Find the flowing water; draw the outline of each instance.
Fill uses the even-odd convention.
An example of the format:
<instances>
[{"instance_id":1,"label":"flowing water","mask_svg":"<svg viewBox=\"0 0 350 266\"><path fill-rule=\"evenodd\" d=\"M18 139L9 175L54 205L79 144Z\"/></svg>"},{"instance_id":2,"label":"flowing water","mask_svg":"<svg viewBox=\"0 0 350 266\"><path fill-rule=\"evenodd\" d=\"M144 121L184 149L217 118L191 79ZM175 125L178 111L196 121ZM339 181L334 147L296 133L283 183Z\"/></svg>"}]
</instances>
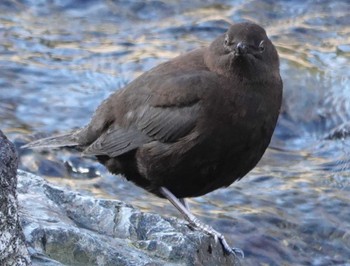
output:
<instances>
[{"instance_id":1,"label":"flowing water","mask_svg":"<svg viewBox=\"0 0 350 266\"><path fill-rule=\"evenodd\" d=\"M29 139L30 134L47 135L64 132L86 124L97 105L113 91L122 87L143 72L160 63L192 48L206 44L227 28L227 21L252 21L263 25L279 51L281 62L281 72L284 82L284 100L281 115L271 144L260 164L243 179L227 188L218 190L202 197L190 199L191 211L226 235L229 242L245 251L244 265L350 265L350 139L350 84L349 77L350 55L350 1L302 0L202 1L112 1L55 0L49 1L21 0L13 1L5 0L0 3L0 127L18 147ZM20 151L21 160L20 167L45 176L52 182L68 186L99 197L121 199L145 211L157 212L163 215L178 215L177 211L167 202L153 196L118 177L112 176L93 160L67 150L40 152Z\"/></svg>"}]
</instances>

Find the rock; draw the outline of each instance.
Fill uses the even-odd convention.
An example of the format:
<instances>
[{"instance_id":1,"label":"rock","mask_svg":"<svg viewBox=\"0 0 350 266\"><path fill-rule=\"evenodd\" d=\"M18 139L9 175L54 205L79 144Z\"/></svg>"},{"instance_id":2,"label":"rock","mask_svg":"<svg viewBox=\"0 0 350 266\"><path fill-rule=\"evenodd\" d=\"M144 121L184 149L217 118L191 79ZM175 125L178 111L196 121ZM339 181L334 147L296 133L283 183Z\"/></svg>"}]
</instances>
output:
<instances>
[{"instance_id":1,"label":"rock","mask_svg":"<svg viewBox=\"0 0 350 266\"><path fill-rule=\"evenodd\" d=\"M175 218L165 218L155 214L141 212L131 206L116 200L110 200L98 199L49 184L41 177L22 171L18 171L18 194L19 204L21 208L20 217L26 240L30 246L32 261L37 265L149 265L239 265L239 261L232 256L225 256L220 243L215 243L213 238L199 231L194 231L189 228L186 222Z\"/></svg>"},{"instance_id":2,"label":"rock","mask_svg":"<svg viewBox=\"0 0 350 266\"><path fill-rule=\"evenodd\" d=\"M0 265L14 265L18 266L25 265L30 265L30 259L25 242L23 233L19 223L18 214L17 191L16 193L17 179L16 174L18 163L17 153L13 145L0 130Z\"/></svg>"}]
</instances>

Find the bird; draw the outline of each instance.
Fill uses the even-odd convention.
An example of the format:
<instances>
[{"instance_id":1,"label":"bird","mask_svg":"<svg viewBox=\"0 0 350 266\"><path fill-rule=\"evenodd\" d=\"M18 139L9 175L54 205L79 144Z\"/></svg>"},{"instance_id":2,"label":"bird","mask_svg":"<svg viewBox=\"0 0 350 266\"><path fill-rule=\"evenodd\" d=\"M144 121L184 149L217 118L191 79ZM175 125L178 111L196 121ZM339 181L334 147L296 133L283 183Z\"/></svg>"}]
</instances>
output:
<instances>
[{"instance_id":1,"label":"bird","mask_svg":"<svg viewBox=\"0 0 350 266\"><path fill-rule=\"evenodd\" d=\"M278 118L281 107L283 84L280 74L278 53L263 27L253 22L242 22L229 25L227 31L220 35L208 45L182 54L145 72L123 88L117 90L101 103L86 126L68 133L37 140L25 145L25 148L46 148L73 147L81 151L83 156L93 156L112 173L121 175L138 186L159 197L168 199L180 212L191 226L209 234L221 243L224 253L245 256L240 248L231 248L222 234L195 217L190 210L185 199L204 195L222 187L227 187L244 176L256 166L270 143Z\"/></svg>"}]
</instances>

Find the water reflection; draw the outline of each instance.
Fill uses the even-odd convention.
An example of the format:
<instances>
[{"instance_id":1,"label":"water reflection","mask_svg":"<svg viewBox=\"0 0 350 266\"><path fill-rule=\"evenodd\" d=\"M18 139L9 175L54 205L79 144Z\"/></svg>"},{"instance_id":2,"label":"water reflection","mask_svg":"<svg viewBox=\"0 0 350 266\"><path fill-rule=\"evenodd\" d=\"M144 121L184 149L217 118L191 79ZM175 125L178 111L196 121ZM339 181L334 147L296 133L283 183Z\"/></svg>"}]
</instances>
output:
<instances>
[{"instance_id":1,"label":"water reflection","mask_svg":"<svg viewBox=\"0 0 350 266\"><path fill-rule=\"evenodd\" d=\"M283 109L271 146L261 162L247 177L230 187L190 201L193 211L206 221L225 233L234 246L241 247L247 256L244 262L248 265L344 265L350 261L349 194L349 142L350 86L348 70L350 63L350 4L346 1L185 1L58 1L49 2L27 1L0 1L0 86L0 117L2 128L18 146L28 140L28 134L61 132L84 125L97 105L113 91L122 87L146 70L180 53L207 43L226 29L228 21L250 20L264 25L277 47L281 57L281 70L285 85ZM144 210L178 216L178 212L166 202L149 194L118 177L111 176L93 160L80 158L78 153L65 150L37 153L21 151L21 168L48 175L51 182L69 186L100 197L122 199Z\"/></svg>"}]
</instances>

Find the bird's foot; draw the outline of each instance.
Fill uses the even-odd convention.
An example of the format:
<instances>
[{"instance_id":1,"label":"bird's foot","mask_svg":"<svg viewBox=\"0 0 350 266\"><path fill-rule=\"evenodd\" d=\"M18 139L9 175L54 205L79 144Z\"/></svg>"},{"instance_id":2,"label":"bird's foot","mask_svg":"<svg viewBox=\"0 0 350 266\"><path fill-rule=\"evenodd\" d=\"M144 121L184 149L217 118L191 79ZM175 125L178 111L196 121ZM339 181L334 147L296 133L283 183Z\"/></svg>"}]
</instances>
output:
<instances>
[{"instance_id":1,"label":"bird's foot","mask_svg":"<svg viewBox=\"0 0 350 266\"><path fill-rule=\"evenodd\" d=\"M244 258L244 253L241 249L237 248L231 248L226 241L225 237L220 233L214 229L210 226L202 222L198 219L190 212L189 208L184 199L180 200L165 187L160 187L159 192L164 196L182 213L186 221L188 221L193 228L197 228L201 230L214 237L216 243L219 240L223 248L225 254L229 255L231 254L238 258L238 254L242 258Z\"/></svg>"},{"instance_id":2,"label":"bird's foot","mask_svg":"<svg viewBox=\"0 0 350 266\"><path fill-rule=\"evenodd\" d=\"M244 258L244 252L239 248L231 248L227 242L223 234L222 234L214 229L210 226L206 224L205 224L195 217L190 217L193 219L188 220L190 224L193 228L197 228L214 237L215 241L216 242L220 241L221 244L226 255L233 255L238 258L239 257Z\"/></svg>"}]
</instances>

